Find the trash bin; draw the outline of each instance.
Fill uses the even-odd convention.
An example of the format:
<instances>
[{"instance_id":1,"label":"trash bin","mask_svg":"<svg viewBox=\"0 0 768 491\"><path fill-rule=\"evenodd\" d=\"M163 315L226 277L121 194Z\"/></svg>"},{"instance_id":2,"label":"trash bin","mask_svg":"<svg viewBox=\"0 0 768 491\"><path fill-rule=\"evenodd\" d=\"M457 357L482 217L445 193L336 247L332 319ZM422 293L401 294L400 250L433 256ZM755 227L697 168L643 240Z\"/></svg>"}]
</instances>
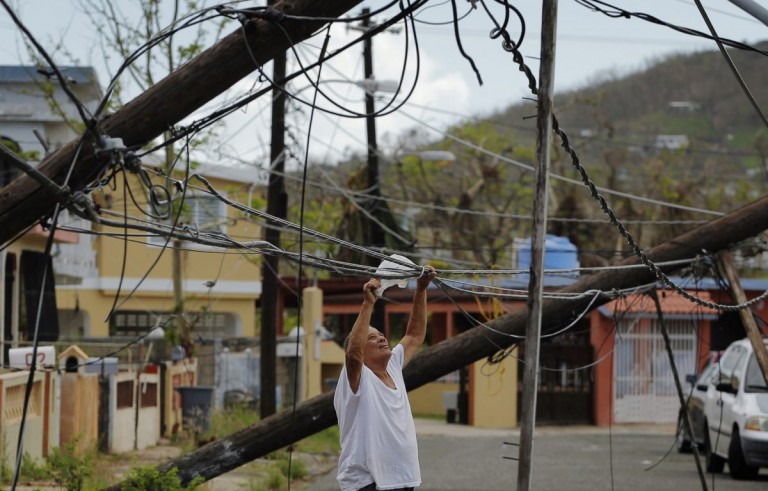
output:
<instances>
[{"instance_id":1,"label":"trash bin","mask_svg":"<svg viewBox=\"0 0 768 491\"><path fill-rule=\"evenodd\" d=\"M211 424L211 413L214 391L213 387L201 386L181 386L174 389L180 393L182 402L182 414L183 426L188 429L206 432L210 430Z\"/></svg>"}]
</instances>

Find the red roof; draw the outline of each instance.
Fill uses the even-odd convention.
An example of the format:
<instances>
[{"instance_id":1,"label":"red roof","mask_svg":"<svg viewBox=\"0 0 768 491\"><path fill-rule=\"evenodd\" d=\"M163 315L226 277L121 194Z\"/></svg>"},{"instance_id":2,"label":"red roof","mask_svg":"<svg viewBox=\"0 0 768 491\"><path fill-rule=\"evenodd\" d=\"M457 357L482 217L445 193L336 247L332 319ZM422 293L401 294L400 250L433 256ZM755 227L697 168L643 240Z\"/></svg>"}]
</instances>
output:
<instances>
[{"instance_id":1,"label":"red roof","mask_svg":"<svg viewBox=\"0 0 768 491\"><path fill-rule=\"evenodd\" d=\"M661 306L664 315L706 316L710 318L719 316L720 310L700 305L686 298L675 292L664 291L658 293ZM654 300L648 295L640 294L632 294L607 303L599 309L604 315L611 317L615 314L648 315L656 316L656 308ZM691 291L691 295L707 302L724 303L722 299L714 299L710 291Z\"/></svg>"}]
</instances>

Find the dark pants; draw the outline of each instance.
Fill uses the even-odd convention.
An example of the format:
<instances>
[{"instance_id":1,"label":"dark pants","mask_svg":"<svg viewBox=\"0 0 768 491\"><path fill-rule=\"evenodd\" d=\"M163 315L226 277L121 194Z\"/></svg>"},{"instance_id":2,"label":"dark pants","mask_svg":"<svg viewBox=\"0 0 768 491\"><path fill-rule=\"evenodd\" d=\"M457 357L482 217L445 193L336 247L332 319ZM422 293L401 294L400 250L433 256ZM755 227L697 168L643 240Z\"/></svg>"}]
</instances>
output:
<instances>
[{"instance_id":1,"label":"dark pants","mask_svg":"<svg viewBox=\"0 0 768 491\"><path fill-rule=\"evenodd\" d=\"M375 482L359 489L361 490L358 491L376 491L376 486ZM414 489L413 487L409 487L407 488L398 488L390 491L413 491Z\"/></svg>"}]
</instances>

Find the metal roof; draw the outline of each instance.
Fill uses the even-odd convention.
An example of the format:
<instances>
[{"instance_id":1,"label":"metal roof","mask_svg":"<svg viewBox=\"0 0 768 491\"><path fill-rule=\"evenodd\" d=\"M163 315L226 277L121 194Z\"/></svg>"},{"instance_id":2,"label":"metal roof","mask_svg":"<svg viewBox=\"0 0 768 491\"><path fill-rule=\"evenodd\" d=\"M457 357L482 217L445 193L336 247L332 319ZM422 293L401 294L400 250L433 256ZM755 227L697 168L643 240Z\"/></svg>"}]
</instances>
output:
<instances>
[{"instance_id":1,"label":"metal roof","mask_svg":"<svg viewBox=\"0 0 768 491\"><path fill-rule=\"evenodd\" d=\"M39 73L38 68L34 66L16 65L0 65L0 83L20 83L36 81L44 81L49 79L46 75ZM59 69L63 76L68 78L78 84L93 84L98 85L98 80L96 72L92 67L82 66L60 66ZM51 76L50 79L55 80L55 76Z\"/></svg>"}]
</instances>

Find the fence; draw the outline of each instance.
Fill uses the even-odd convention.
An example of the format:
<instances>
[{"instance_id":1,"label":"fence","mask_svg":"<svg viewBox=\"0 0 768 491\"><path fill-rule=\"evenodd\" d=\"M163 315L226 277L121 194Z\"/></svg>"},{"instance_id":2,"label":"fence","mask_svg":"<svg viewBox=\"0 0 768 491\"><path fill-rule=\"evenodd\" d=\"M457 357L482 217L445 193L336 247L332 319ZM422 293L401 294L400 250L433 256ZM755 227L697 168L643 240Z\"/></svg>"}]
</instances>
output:
<instances>
[{"instance_id":1,"label":"fence","mask_svg":"<svg viewBox=\"0 0 768 491\"><path fill-rule=\"evenodd\" d=\"M54 372L37 370L34 374L31 393L28 406L22 443L22 451L35 459L46 457L51 449L59 445L59 407L56 396L57 392L56 382L58 378ZM0 426L2 433L1 461L8 465L13 465L17 457L17 444L21 428L26 387L29 379L29 371L0 373Z\"/></svg>"}]
</instances>

